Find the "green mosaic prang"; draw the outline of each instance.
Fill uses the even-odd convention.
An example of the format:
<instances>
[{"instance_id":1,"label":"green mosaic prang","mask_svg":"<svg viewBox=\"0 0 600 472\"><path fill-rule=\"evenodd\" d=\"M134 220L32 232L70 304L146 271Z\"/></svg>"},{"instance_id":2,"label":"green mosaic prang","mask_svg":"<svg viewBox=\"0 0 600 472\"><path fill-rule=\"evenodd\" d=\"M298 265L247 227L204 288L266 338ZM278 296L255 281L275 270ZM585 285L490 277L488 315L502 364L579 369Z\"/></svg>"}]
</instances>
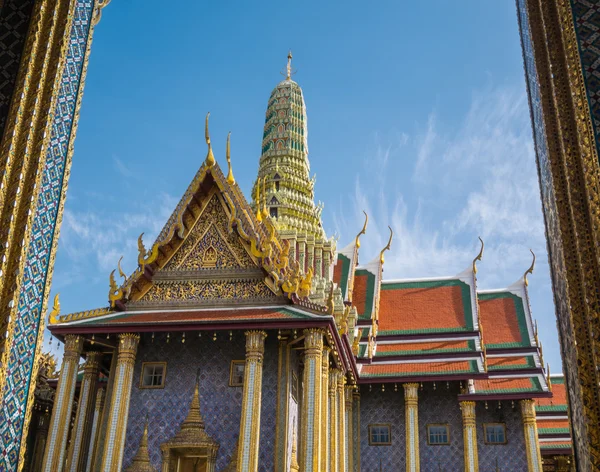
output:
<instances>
[{"instance_id":1,"label":"green mosaic prang","mask_svg":"<svg viewBox=\"0 0 600 472\"><path fill-rule=\"evenodd\" d=\"M508 292L499 292L495 293L488 293L478 294L478 298L481 300L490 300L506 298L512 299L514 306L521 338L521 342L503 343L491 344L493 343L486 343L486 348L494 349L495 348L520 347L531 347L524 308L523 299L515 294Z\"/></svg>"}]
</instances>

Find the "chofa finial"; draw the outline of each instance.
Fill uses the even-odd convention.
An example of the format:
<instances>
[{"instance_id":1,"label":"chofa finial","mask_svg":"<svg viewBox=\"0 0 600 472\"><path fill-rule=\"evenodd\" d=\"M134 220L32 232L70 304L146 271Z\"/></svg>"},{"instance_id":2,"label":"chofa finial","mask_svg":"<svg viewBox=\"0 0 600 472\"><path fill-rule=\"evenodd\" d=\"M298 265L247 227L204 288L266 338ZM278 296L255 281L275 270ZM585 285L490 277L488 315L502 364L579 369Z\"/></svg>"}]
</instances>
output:
<instances>
[{"instance_id":1,"label":"chofa finial","mask_svg":"<svg viewBox=\"0 0 600 472\"><path fill-rule=\"evenodd\" d=\"M205 125L205 137L208 148L207 156L205 161L207 165L209 168L214 166L216 162L214 156L212 149L210 137L209 132L209 124L208 126L210 113L209 111L206 116Z\"/></svg>"},{"instance_id":2,"label":"chofa finial","mask_svg":"<svg viewBox=\"0 0 600 472\"><path fill-rule=\"evenodd\" d=\"M53 305L52 309L49 315L49 323L52 324L56 324L58 320L58 317L60 313L60 307L59 294L57 293L54 298Z\"/></svg>"},{"instance_id":3,"label":"chofa finial","mask_svg":"<svg viewBox=\"0 0 600 472\"><path fill-rule=\"evenodd\" d=\"M228 165L228 173L227 180L228 184L233 185L235 184L235 179L233 175L231 163L230 150L230 138L231 132L229 132L227 137L226 150L226 157Z\"/></svg>"},{"instance_id":4,"label":"chofa finial","mask_svg":"<svg viewBox=\"0 0 600 472\"><path fill-rule=\"evenodd\" d=\"M472 265L473 269L473 273L476 274L477 272L477 267L476 265L477 261L481 261L483 256L484 250L484 243L481 237L478 237L479 241L480 241L481 245L480 251L473 261Z\"/></svg>"},{"instance_id":5,"label":"chofa finial","mask_svg":"<svg viewBox=\"0 0 600 472\"><path fill-rule=\"evenodd\" d=\"M360 236L366 234L366 231L368 223L368 217L367 213L363 210L363 212L365 216L365 221L363 227L359 233L357 235L355 241L355 246L360 249Z\"/></svg>"},{"instance_id":6,"label":"chofa finial","mask_svg":"<svg viewBox=\"0 0 600 472\"><path fill-rule=\"evenodd\" d=\"M531 255L532 253L533 259L531 265L525 272L523 277L525 285L528 286L528 281L527 276L528 274L532 274L535 266L536 257L534 252L530 249Z\"/></svg>"},{"instance_id":7,"label":"chofa finial","mask_svg":"<svg viewBox=\"0 0 600 472\"><path fill-rule=\"evenodd\" d=\"M286 79L289 80L291 79L291 73L292 75L291 67L292 55L291 48L288 53L287 60L288 58L287 67L287 75Z\"/></svg>"},{"instance_id":8,"label":"chofa finial","mask_svg":"<svg viewBox=\"0 0 600 472\"><path fill-rule=\"evenodd\" d=\"M393 231L389 225L388 227L390 234L389 239L387 245L381 250L380 255L380 261L382 265L384 262L384 252L391 249L391 245L393 237Z\"/></svg>"}]
</instances>

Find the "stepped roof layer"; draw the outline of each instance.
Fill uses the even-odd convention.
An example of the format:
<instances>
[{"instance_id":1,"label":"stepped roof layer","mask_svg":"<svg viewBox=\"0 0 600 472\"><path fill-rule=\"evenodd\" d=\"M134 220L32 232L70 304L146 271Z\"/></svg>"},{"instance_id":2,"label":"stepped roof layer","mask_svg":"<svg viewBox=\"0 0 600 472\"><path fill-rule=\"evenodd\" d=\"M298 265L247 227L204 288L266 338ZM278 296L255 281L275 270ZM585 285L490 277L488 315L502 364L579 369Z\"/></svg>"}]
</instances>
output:
<instances>
[{"instance_id":1,"label":"stepped roof layer","mask_svg":"<svg viewBox=\"0 0 600 472\"><path fill-rule=\"evenodd\" d=\"M549 377L553 394L551 398L540 398L536 400L536 418L541 452L543 456L568 455L572 454L572 443L568 413L567 397L566 386L564 376L562 374Z\"/></svg>"}]
</instances>

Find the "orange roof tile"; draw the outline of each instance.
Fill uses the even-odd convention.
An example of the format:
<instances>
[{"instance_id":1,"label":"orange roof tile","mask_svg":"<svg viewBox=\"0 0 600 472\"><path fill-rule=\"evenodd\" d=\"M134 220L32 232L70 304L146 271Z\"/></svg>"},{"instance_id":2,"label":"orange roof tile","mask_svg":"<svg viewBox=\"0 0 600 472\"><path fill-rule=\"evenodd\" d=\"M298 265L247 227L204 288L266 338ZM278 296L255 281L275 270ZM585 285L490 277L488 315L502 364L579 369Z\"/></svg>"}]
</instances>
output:
<instances>
[{"instance_id":1,"label":"orange roof tile","mask_svg":"<svg viewBox=\"0 0 600 472\"><path fill-rule=\"evenodd\" d=\"M458 280L446 280L442 281L382 284L381 288L379 316L379 331L380 335L408 332L436 332L468 330L472 330L472 321L470 287L466 284Z\"/></svg>"},{"instance_id":2,"label":"orange roof tile","mask_svg":"<svg viewBox=\"0 0 600 472\"><path fill-rule=\"evenodd\" d=\"M472 373L477 371L476 362L472 361L457 361L455 362L436 362L389 364L370 364L364 365L360 373L360 377L389 377L413 375L425 375L464 373Z\"/></svg>"},{"instance_id":3,"label":"orange roof tile","mask_svg":"<svg viewBox=\"0 0 600 472\"><path fill-rule=\"evenodd\" d=\"M548 411L557 410L566 411L567 407L567 395L565 383L557 383L557 378L552 378L552 398L540 398L536 400L536 411Z\"/></svg>"},{"instance_id":4,"label":"orange roof tile","mask_svg":"<svg viewBox=\"0 0 600 472\"><path fill-rule=\"evenodd\" d=\"M521 368L535 368L535 364L534 360L532 356L527 356L517 357L511 356L513 357L488 357L487 360L488 368L492 370L516 369Z\"/></svg>"},{"instance_id":5,"label":"orange roof tile","mask_svg":"<svg viewBox=\"0 0 600 472\"><path fill-rule=\"evenodd\" d=\"M355 272L353 294L353 303L356 308L360 318L365 318L370 319L372 314L373 292L373 287L370 287L369 278L374 279L374 275L365 273L367 271ZM370 302L370 306L366 305Z\"/></svg>"},{"instance_id":6,"label":"orange roof tile","mask_svg":"<svg viewBox=\"0 0 600 472\"><path fill-rule=\"evenodd\" d=\"M569 428L569 421L567 418L563 419L544 419L544 417L541 417L536 420L538 428L545 429L560 429Z\"/></svg>"},{"instance_id":7,"label":"orange roof tile","mask_svg":"<svg viewBox=\"0 0 600 472\"><path fill-rule=\"evenodd\" d=\"M486 293L478 294L479 304L479 314L481 323L483 327L484 341L489 348L498 347L505 347L530 346L529 338L523 306L523 300L512 293L506 292L500 292L498 293Z\"/></svg>"},{"instance_id":8,"label":"orange roof tile","mask_svg":"<svg viewBox=\"0 0 600 472\"><path fill-rule=\"evenodd\" d=\"M490 393L506 393L526 391L543 391L536 377L527 377L525 378L511 378L505 379L501 378L487 379L482 380L478 379L474 380L475 394Z\"/></svg>"},{"instance_id":9,"label":"orange roof tile","mask_svg":"<svg viewBox=\"0 0 600 472\"><path fill-rule=\"evenodd\" d=\"M376 356L399 355L413 353L442 352L455 352L471 350L468 340L460 340L458 341L444 341L432 342L410 343L397 343L387 344L378 343L377 346Z\"/></svg>"}]
</instances>

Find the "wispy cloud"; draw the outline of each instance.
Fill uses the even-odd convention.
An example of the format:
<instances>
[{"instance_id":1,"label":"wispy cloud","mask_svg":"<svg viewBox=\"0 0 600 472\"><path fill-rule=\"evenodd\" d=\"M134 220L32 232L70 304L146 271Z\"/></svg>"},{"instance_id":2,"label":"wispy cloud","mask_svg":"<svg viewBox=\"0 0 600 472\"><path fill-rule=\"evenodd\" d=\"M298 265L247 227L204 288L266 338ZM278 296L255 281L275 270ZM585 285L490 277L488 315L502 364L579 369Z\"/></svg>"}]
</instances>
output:
<instances>
[{"instance_id":1,"label":"wispy cloud","mask_svg":"<svg viewBox=\"0 0 600 472\"><path fill-rule=\"evenodd\" d=\"M113 160L113 165L116 171L122 176L126 178L132 178L136 176L136 175L120 158L115 155L114 154L112 158Z\"/></svg>"}]
</instances>

